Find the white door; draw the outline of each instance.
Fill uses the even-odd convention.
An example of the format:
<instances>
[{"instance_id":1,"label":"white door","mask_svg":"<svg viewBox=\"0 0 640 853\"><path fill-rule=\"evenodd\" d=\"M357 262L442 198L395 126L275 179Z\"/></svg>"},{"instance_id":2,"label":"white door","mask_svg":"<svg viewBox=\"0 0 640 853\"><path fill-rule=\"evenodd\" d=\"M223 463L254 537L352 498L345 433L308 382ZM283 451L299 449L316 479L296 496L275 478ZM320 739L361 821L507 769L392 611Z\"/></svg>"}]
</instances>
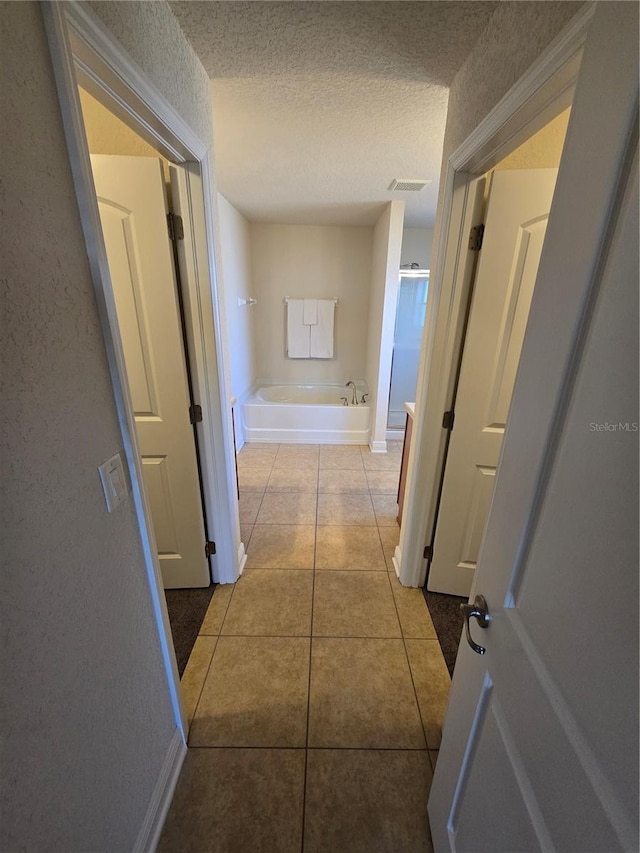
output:
<instances>
[{"instance_id":1,"label":"white door","mask_svg":"<svg viewBox=\"0 0 640 853\"><path fill-rule=\"evenodd\" d=\"M136 427L160 564L165 588L204 587L210 584L210 573L205 551L205 535L194 436L189 414L190 404L174 268L167 226L167 207L161 161L154 158L105 155L92 155L92 165L123 347L129 387L135 415Z\"/></svg>"},{"instance_id":2,"label":"white door","mask_svg":"<svg viewBox=\"0 0 640 853\"><path fill-rule=\"evenodd\" d=\"M482 657L461 642L429 804L430 822L436 853L527 853L540 850L574 853L638 851L638 432L638 324L637 5L599 3L587 41L515 388L496 486L472 592L486 597L491 620L485 631L471 619L472 638L487 649Z\"/></svg>"},{"instance_id":3,"label":"white door","mask_svg":"<svg viewBox=\"0 0 640 853\"><path fill-rule=\"evenodd\" d=\"M503 437L557 175L557 169L497 171L493 174L486 218L484 240L479 260L455 406L455 420L448 453L428 584L428 590L464 596L469 595L488 514Z\"/></svg>"}]
</instances>

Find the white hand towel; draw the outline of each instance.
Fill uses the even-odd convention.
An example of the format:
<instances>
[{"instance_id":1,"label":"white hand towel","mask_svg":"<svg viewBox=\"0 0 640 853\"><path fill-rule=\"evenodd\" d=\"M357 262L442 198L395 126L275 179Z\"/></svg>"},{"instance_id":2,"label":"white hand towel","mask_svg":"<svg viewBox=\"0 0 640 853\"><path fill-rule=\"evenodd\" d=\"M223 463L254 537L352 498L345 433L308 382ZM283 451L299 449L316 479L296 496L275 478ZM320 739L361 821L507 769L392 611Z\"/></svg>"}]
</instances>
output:
<instances>
[{"instance_id":1,"label":"white hand towel","mask_svg":"<svg viewBox=\"0 0 640 853\"><path fill-rule=\"evenodd\" d=\"M334 315L335 303L333 299L316 300L318 307L317 312L318 320L317 324L309 327L311 333L310 338L310 357L315 358L332 359L334 354Z\"/></svg>"},{"instance_id":2,"label":"white hand towel","mask_svg":"<svg viewBox=\"0 0 640 853\"><path fill-rule=\"evenodd\" d=\"M318 324L318 301L315 299L303 299L303 324L309 326Z\"/></svg>"},{"instance_id":3,"label":"white hand towel","mask_svg":"<svg viewBox=\"0 0 640 853\"><path fill-rule=\"evenodd\" d=\"M310 331L311 327L303 324L303 300L299 299L289 299L287 306L287 353L289 358L310 358Z\"/></svg>"}]
</instances>

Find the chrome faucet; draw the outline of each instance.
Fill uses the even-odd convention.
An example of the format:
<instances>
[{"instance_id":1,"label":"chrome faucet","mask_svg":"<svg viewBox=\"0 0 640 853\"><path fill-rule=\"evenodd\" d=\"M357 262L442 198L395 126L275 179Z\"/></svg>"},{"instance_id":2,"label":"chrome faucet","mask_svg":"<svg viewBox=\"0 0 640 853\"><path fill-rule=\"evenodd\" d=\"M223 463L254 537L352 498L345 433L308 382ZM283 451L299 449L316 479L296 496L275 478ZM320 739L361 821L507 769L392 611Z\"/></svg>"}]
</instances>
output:
<instances>
[{"instance_id":1,"label":"chrome faucet","mask_svg":"<svg viewBox=\"0 0 640 853\"><path fill-rule=\"evenodd\" d=\"M356 384L353 380L349 380L344 387L352 387L352 398L351 405L358 405L357 392Z\"/></svg>"}]
</instances>

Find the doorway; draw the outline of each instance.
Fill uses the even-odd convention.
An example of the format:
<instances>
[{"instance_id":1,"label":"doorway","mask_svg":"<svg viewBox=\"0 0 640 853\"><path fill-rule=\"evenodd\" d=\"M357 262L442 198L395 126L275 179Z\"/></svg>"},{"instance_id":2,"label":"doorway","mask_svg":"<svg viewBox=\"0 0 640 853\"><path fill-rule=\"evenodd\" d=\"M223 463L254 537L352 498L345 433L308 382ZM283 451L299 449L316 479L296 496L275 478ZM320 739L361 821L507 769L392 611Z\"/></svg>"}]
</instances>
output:
<instances>
[{"instance_id":1,"label":"doorway","mask_svg":"<svg viewBox=\"0 0 640 853\"><path fill-rule=\"evenodd\" d=\"M468 598L484 533L524 335L570 112L569 107L517 148L485 176L483 225L476 229L478 260L469 299L469 309L456 386L450 410L449 441L441 475L441 492L431 536L431 554L427 577L427 590Z\"/></svg>"},{"instance_id":2,"label":"doorway","mask_svg":"<svg viewBox=\"0 0 640 853\"><path fill-rule=\"evenodd\" d=\"M152 510L147 492L117 315L102 232L78 90L82 86L137 133L168 161L182 166L179 176L180 196L173 199L175 211L186 223L179 252L189 276L183 280L186 336L192 371L194 398L201 407L204 419L196 424L199 441L204 502L207 512L208 540L215 542L216 554L211 563L215 583L233 583L241 573L246 557L240 539L230 409L225 392L224 356L216 280L216 251L213 226L214 211L207 140L199 137L137 67L133 66L121 46L106 36L95 18L85 9L71 4L50 5L43 9L51 49L82 222L127 464L128 479L146 565L146 580L157 623L159 641L177 728L185 738L187 724L152 523Z\"/></svg>"}]
</instances>

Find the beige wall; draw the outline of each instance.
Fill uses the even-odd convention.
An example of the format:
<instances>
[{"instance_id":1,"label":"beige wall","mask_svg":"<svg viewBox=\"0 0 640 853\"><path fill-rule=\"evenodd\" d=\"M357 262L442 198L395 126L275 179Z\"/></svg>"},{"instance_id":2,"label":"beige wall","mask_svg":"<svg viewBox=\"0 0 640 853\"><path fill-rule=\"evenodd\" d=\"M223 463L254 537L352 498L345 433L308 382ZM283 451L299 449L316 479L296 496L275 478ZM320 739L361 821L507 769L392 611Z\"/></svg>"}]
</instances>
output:
<instances>
[{"instance_id":1,"label":"beige wall","mask_svg":"<svg viewBox=\"0 0 640 853\"><path fill-rule=\"evenodd\" d=\"M404 201L389 202L374 228L370 286L370 303L368 321L367 353L365 378L371 395L372 415L372 429L370 443L374 450L383 451L385 448L394 330L399 282L399 271L404 213Z\"/></svg>"},{"instance_id":2,"label":"beige wall","mask_svg":"<svg viewBox=\"0 0 640 853\"><path fill-rule=\"evenodd\" d=\"M369 290L373 229L369 227L343 226L312 226L251 224L253 293L259 303L252 309L255 313L255 339L258 380L293 382L363 379L365 370L369 303ZM338 297L335 318L335 354L332 360L308 360L288 359L285 354L286 307L283 301L284 296L308 298Z\"/></svg>"},{"instance_id":3,"label":"beige wall","mask_svg":"<svg viewBox=\"0 0 640 853\"><path fill-rule=\"evenodd\" d=\"M80 97L85 128L89 150L92 154L105 154L152 157L162 157L157 151L85 90L79 87Z\"/></svg>"},{"instance_id":4,"label":"beige wall","mask_svg":"<svg viewBox=\"0 0 640 853\"><path fill-rule=\"evenodd\" d=\"M2 249L6 315L2 346L4 373L2 420L3 460L3 584L2 609L3 773L0 848L4 850L88 850L105 852L133 850L175 728L137 524L131 499L107 514L96 467L123 447L76 201L40 4L23 2L2 4L3 152ZM92 4L125 41L133 57L204 140L211 138L209 82L165 3Z\"/></svg>"},{"instance_id":5,"label":"beige wall","mask_svg":"<svg viewBox=\"0 0 640 853\"><path fill-rule=\"evenodd\" d=\"M495 166L496 170L508 170L558 167L560 162L570 114L570 108L568 108L536 133Z\"/></svg>"},{"instance_id":6,"label":"beige wall","mask_svg":"<svg viewBox=\"0 0 640 853\"><path fill-rule=\"evenodd\" d=\"M433 238L433 229L413 228L404 228L402 236L402 242L400 263L402 265L415 262L419 264L422 269L430 269Z\"/></svg>"},{"instance_id":7,"label":"beige wall","mask_svg":"<svg viewBox=\"0 0 640 853\"><path fill-rule=\"evenodd\" d=\"M250 223L219 193L218 202L222 258L222 269L225 285L225 318L228 330L229 348L230 394L240 400L251 390L256 377L255 339L256 329L256 306L238 305L238 299L255 298L251 273L251 240ZM235 423L238 447L242 444L241 418L236 416Z\"/></svg>"}]
</instances>

